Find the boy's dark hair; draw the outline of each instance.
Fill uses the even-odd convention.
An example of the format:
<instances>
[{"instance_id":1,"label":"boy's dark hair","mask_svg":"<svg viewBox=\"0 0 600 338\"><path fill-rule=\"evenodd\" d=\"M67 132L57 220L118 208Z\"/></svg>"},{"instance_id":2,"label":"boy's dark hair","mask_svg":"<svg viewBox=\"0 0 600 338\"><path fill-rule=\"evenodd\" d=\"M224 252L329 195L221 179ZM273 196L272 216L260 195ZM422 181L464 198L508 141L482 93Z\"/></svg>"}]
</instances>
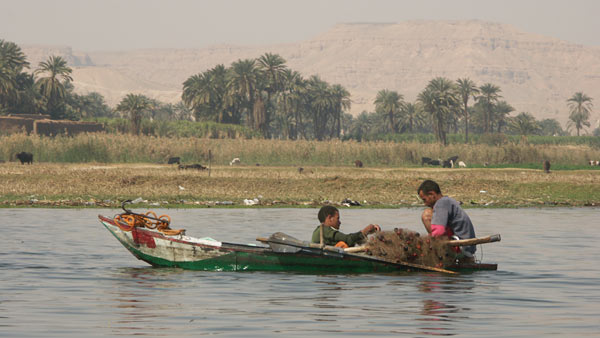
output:
<instances>
[{"instance_id":1,"label":"boy's dark hair","mask_svg":"<svg viewBox=\"0 0 600 338\"><path fill-rule=\"evenodd\" d=\"M417 191L418 194L421 190L425 194L426 194L431 191L432 191L438 194L442 194L439 186L435 181L429 180L425 180L419 187Z\"/></svg>"},{"instance_id":2,"label":"boy's dark hair","mask_svg":"<svg viewBox=\"0 0 600 338\"><path fill-rule=\"evenodd\" d=\"M318 213L318 220L322 223L325 221L328 216L333 216L337 213L339 213L339 210L335 207L330 205L326 205L321 208Z\"/></svg>"}]
</instances>

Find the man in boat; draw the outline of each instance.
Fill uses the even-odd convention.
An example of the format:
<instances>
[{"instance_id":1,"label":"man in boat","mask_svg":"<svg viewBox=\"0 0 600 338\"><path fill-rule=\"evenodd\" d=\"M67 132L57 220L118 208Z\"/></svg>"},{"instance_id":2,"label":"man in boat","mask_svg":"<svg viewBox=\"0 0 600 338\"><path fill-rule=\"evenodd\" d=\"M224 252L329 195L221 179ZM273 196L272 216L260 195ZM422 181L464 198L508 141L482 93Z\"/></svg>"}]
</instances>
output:
<instances>
[{"instance_id":1,"label":"man in boat","mask_svg":"<svg viewBox=\"0 0 600 338\"><path fill-rule=\"evenodd\" d=\"M381 230L380 226L375 224L370 224L360 231L355 233L345 234L339 231L341 223L340 221L339 210L333 206L328 205L321 208L318 213L318 218L321 223L314 231L312 237L312 243L321 243L321 228L322 230L323 244L326 245L342 247L342 248L349 247L361 242L366 239L368 234Z\"/></svg>"},{"instance_id":2,"label":"man in boat","mask_svg":"<svg viewBox=\"0 0 600 338\"><path fill-rule=\"evenodd\" d=\"M475 233L473 225L469 217L457 201L452 198L443 195L438 184L431 180L425 180L419 187L417 191L419 196L427 207L422 214L422 221L428 233L433 237L446 236L450 238L456 237L463 239L475 238ZM458 259L464 262L473 262L476 246L465 246L460 248Z\"/></svg>"}]
</instances>

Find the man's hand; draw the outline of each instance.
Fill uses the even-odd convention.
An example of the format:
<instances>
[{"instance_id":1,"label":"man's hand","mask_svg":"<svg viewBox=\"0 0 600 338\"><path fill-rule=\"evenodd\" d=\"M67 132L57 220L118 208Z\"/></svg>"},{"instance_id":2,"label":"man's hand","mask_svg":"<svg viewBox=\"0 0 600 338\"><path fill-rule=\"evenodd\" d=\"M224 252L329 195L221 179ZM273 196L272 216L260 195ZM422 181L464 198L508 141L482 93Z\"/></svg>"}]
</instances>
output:
<instances>
[{"instance_id":1,"label":"man's hand","mask_svg":"<svg viewBox=\"0 0 600 338\"><path fill-rule=\"evenodd\" d=\"M374 232L378 232L382 230L381 229L379 225L375 224L371 224L367 226L361 231L365 237L369 234Z\"/></svg>"}]
</instances>

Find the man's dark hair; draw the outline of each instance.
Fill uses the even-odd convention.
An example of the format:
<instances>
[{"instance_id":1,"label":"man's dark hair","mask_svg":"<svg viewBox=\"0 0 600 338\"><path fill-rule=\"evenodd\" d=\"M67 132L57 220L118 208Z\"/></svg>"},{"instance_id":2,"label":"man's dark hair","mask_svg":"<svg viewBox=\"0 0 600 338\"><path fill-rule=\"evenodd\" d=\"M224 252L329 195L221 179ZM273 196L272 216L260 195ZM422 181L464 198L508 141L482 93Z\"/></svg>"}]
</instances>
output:
<instances>
[{"instance_id":1,"label":"man's dark hair","mask_svg":"<svg viewBox=\"0 0 600 338\"><path fill-rule=\"evenodd\" d=\"M318 213L318 220L322 223L325 221L328 216L333 216L337 213L339 213L338 209L335 207L330 205L326 205L321 208Z\"/></svg>"},{"instance_id":2,"label":"man's dark hair","mask_svg":"<svg viewBox=\"0 0 600 338\"><path fill-rule=\"evenodd\" d=\"M426 194L431 191L432 191L438 194L442 194L439 186L435 181L429 180L425 180L419 187L417 191L418 194L421 190L425 194Z\"/></svg>"}]
</instances>

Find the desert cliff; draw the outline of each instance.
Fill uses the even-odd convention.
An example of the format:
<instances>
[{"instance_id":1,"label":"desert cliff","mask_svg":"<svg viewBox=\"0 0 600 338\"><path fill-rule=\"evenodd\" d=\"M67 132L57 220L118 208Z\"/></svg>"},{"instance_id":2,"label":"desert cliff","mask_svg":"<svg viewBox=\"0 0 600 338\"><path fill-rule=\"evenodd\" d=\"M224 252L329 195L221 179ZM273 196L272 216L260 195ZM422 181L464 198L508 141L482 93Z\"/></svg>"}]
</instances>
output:
<instances>
[{"instance_id":1,"label":"desert cliff","mask_svg":"<svg viewBox=\"0 0 600 338\"><path fill-rule=\"evenodd\" d=\"M277 53L287 60L287 65L307 77L315 74L332 84L338 83L346 87L352 95L352 114L374 110L373 100L380 89L396 90L409 101L414 101L419 93L433 77L443 76L455 80L462 77L469 77L479 85L490 82L501 87L503 98L519 112L530 112L537 118L556 118L564 125L568 118L567 99L578 91L582 91L598 102L600 98L600 47L580 45L557 39L521 31L509 25L478 21L410 21L391 24L339 24L307 41L285 44L254 46L219 45L198 49L149 49L113 52L105 51L85 52L73 51L70 47L21 46L33 68L50 55L65 56L73 70L74 84L77 92L84 93L95 91L103 95L110 105L116 105L128 92L141 93L165 102L176 102L180 100L182 84L189 76L206 70L218 64L229 65L238 59L255 58L267 52ZM599 110L594 109L591 121L594 128L600 116Z\"/></svg>"}]
</instances>

